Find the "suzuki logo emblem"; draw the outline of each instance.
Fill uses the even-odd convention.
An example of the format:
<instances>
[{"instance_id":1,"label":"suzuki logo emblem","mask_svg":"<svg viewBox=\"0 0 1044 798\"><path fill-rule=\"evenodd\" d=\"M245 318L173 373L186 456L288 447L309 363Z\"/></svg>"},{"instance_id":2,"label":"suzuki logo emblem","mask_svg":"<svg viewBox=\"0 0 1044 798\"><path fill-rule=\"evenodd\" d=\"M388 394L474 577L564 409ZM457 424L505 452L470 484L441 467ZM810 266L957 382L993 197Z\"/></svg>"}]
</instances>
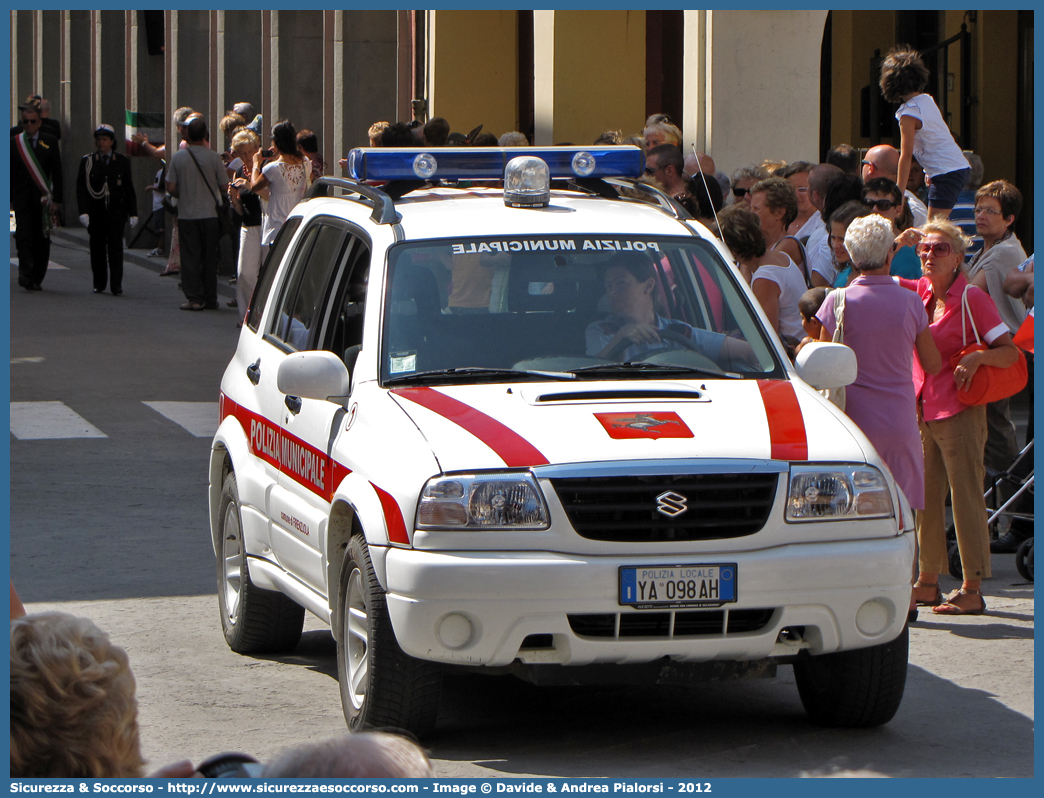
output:
<instances>
[{"instance_id":1,"label":"suzuki logo emblem","mask_svg":"<svg viewBox=\"0 0 1044 798\"><path fill-rule=\"evenodd\" d=\"M689 509L687 497L672 491L668 491L657 496L657 512L669 517L674 517L683 514Z\"/></svg>"}]
</instances>

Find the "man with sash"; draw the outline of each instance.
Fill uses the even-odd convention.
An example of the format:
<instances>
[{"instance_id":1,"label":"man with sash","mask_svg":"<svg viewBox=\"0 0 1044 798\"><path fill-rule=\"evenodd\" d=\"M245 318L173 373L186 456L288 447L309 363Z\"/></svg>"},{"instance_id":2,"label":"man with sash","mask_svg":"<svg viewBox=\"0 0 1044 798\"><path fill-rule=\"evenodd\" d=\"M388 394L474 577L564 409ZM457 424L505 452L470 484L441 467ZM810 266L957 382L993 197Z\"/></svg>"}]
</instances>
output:
<instances>
[{"instance_id":1,"label":"man with sash","mask_svg":"<svg viewBox=\"0 0 1044 798\"><path fill-rule=\"evenodd\" d=\"M15 236L19 267L18 285L29 291L39 291L47 270L50 248L50 234L60 208L63 189L61 160L58 142L52 135L40 132L41 120L39 106L35 104L20 106L22 132L12 137L11 156L11 205L15 213L17 227Z\"/></svg>"}]
</instances>

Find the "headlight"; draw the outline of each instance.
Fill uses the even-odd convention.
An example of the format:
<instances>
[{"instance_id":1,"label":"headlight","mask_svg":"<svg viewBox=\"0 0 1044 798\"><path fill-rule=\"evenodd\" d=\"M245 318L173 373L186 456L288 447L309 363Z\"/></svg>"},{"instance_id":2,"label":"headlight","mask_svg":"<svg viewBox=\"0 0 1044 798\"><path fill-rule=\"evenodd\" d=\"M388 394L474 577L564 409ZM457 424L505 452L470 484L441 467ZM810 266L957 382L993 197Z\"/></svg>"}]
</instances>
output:
<instances>
[{"instance_id":1,"label":"headlight","mask_svg":"<svg viewBox=\"0 0 1044 798\"><path fill-rule=\"evenodd\" d=\"M532 475L527 473L495 473L458 475L434 478L428 481L421 494L417 512L417 528L455 530L545 529L549 526L548 513L541 491Z\"/></svg>"},{"instance_id":2,"label":"headlight","mask_svg":"<svg viewBox=\"0 0 1044 798\"><path fill-rule=\"evenodd\" d=\"M791 522L891 517L895 514L887 480L877 468L866 465L821 466L795 466L791 468L786 520Z\"/></svg>"}]
</instances>

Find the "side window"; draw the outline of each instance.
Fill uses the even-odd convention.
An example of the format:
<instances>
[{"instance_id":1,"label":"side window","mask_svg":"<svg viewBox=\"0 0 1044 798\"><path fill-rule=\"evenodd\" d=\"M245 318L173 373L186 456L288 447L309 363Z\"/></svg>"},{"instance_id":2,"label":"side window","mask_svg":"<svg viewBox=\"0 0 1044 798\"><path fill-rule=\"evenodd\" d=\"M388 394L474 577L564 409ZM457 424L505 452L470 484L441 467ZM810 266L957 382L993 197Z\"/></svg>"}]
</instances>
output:
<instances>
[{"instance_id":1,"label":"side window","mask_svg":"<svg viewBox=\"0 0 1044 798\"><path fill-rule=\"evenodd\" d=\"M345 266L342 272L335 300L330 303L330 312L325 322L321 348L344 358L350 369L363 342L362 336L370 261L370 251L366 242L353 235L349 235L346 249Z\"/></svg>"},{"instance_id":2,"label":"side window","mask_svg":"<svg viewBox=\"0 0 1044 798\"><path fill-rule=\"evenodd\" d=\"M320 320L332 276L340 260L346 238L343 228L322 224L313 227L316 232L306 231L305 244L295 259L280 298L279 309L272 323L271 334L295 350L309 349Z\"/></svg>"},{"instance_id":3,"label":"side window","mask_svg":"<svg viewBox=\"0 0 1044 798\"><path fill-rule=\"evenodd\" d=\"M295 233L302 221L300 217L292 217L282 225L272 246L260 270L257 284L250 305L250 310L247 320L247 326L256 332L278 271L278 267L284 256Z\"/></svg>"}]
</instances>

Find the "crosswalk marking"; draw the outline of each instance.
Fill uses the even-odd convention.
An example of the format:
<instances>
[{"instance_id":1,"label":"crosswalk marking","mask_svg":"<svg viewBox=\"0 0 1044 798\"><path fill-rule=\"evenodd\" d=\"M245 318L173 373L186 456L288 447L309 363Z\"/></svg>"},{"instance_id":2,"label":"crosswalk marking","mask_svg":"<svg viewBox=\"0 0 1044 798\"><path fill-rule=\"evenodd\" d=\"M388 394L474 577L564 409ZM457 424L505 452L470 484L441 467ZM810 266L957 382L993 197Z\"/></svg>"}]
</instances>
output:
<instances>
[{"instance_id":1,"label":"crosswalk marking","mask_svg":"<svg viewBox=\"0 0 1044 798\"><path fill-rule=\"evenodd\" d=\"M12 357L10 360L11 365L23 363L42 363L45 359L39 356L33 356L29 357L17 357L19 358Z\"/></svg>"},{"instance_id":2,"label":"crosswalk marking","mask_svg":"<svg viewBox=\"0 0 1044 798\"><path fill-rule=\"evenodd\" d=\"M218 402L197 402L156 401L142 403L184 428L195 437L209 438L215 435L218 425Z\"/></svg>"},{"instance_id":3,"label":"crosswalk marking","mask_svg":"<svg viewBox=\"0 0 1044 798\"><path fill-rule=\"evenodd\" d=\"M18 440L34 440L80 438L106 438L106 435L60 401L46 401L44 402L11 402L11 432Z\"/></svg>"}]
</instances>

